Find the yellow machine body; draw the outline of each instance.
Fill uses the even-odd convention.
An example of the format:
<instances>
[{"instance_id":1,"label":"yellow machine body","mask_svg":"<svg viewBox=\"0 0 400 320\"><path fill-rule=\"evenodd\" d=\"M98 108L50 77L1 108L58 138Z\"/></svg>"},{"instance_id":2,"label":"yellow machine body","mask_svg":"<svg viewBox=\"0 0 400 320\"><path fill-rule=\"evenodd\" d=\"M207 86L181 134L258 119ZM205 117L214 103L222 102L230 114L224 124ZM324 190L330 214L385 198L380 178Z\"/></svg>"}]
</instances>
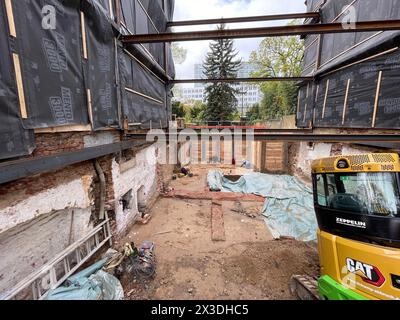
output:
<instances>
[{"instance_id":1,"label":"yellow machine body","mask_svg":"<svg viewBox=\"0 0 400 320\"><path fill-rule=\"evenodd\" d=\"M396 185L393 193L399 200L400 177L399 179L400 166L399 155L390 153L384 154L370 154L332 157L314 161L312 165L315 209L319 225L318 236L318 246L321 268L321 277L319 281L320 296L324 299L338 299L342 300L357 299L386 300L400 300L400 254L399 237L400 215L398 202L390 212L376 210L368 212L349 210L353 207L337 205L333 207L329 204L342 197L356 197L358 190L357 183L367 181L369 187L374 184L377 178L390 176L390 184ZM376 197L370 197L363 202L374 203ZM386 178L378 182L385 184ZM349 189L349 182L354 183ZM321 201L321 195L326 198Z\"/></svg>"}]
</instances>

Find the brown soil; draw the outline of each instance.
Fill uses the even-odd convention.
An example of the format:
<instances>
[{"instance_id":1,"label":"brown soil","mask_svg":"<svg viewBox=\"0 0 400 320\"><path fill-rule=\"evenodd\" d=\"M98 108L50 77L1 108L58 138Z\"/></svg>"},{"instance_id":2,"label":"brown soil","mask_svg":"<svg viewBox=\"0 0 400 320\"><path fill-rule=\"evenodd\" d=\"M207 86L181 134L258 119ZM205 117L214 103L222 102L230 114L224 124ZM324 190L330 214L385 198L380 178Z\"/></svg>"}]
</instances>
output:
<instances>
[{"instance_id":1,"label":"brown soil","mask_svg":"<svg viewBox=\"0 0 400 320\"><path fill-rule=\"evenodd\" d=\"M222 202L226 241L211 241L211 201L201 200L184 200L169 198L160 198L151 210L152 219L145 225L135 225L126 237L116 244L120 248L124 243L133 241L138 245L144 240L151 240L156 244L157 272L152 280L140 281L128 274L121 279L127 299L294 299L288 288L290 277L295 274L318 275L318 257L315 245L291 240L273 240L270 232L259 213L263 203L244 202L240 204L233 202ZM206 176L208 168L200 167L193 170L199 176L179 179L172 183L173 188L183 190L188 186L191 191L203 191L206 187ZM234 169L227 167L226 173L237 174Z\"/></svg>"}]
</instances>

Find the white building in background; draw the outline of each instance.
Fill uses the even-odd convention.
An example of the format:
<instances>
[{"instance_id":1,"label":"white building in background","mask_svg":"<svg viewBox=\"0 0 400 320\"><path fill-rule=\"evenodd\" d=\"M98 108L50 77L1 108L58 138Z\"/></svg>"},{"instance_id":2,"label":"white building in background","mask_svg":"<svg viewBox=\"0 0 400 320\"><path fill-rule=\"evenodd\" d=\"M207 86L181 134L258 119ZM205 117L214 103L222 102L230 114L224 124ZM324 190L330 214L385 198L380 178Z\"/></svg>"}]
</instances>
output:
<instances>
[{"instance_id":1,"label":"white building in background","mask_svg":"<svg viewBox=\"0 0 400 320\"><path fill-rule=\"evenodd\" d=\"M238 102L237 109L240 114L245 115L248 110L255 104L260 102L262 98L262 94L260 89L257 84L240 83L232 86L240 92L236 96ZM181 95L182 93L182 102L191 103L189 102L198 101L205 102L206 97L205 92L206 84L195 84L194 87L189 88L189 87L182 88ZM238 72L238 77L242 78L251 77L252 72L256 71L256 65L246 62L244 62ZM194 75L195 79L205 79L203 71L203 64L195 64L194 69Z\"/></svg>"}]
</instances>

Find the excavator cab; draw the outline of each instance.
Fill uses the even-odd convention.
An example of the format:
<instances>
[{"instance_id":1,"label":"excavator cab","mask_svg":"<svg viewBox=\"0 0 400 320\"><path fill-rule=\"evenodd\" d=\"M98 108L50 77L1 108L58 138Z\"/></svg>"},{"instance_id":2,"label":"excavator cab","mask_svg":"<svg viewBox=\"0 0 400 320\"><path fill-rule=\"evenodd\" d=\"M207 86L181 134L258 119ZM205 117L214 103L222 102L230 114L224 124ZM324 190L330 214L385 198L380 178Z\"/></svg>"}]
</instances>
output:
<instances>
[{"instance_id":1,"label":"excavator cab","mask_svg":"<svg viewBox=\"0 0 400 320\"><path fill-rule=\"evenodd\" d=\"M321 268L321 276L318 281L319 294L322 299L335 300L350 300L377 299L400 300L400 163L398 154L388 154L376 153L370 154L333 157L317 160L312 163L312 173L315 211L319 227L318 234L318 246Z\"/></svg>"}]
</instances>

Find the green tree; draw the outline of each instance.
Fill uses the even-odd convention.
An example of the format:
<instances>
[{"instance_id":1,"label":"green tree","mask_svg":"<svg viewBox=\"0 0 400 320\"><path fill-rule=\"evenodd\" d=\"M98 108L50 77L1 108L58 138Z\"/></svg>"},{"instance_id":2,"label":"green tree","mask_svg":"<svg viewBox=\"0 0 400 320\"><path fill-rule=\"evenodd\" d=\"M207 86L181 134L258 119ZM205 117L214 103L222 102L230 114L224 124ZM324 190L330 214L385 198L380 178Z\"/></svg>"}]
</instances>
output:
<instances>
[{"instance_id":1,"label":"green tree","mask_svg":"<svg viewBox=\"0 0 400 320\"><path fill-rule=\"evenodd\" d=\"M262 119L262 116L260 112L260 104L256 103L247 111L246 116L248 120L249 121L253 121Z\"/></svg>"},{"instance_id":2,"label":"green tree","mask_svg":"<svg viewBox=\"0 0 400 320\"><path fill-rule=\"evenodd\" d=\"M204 120L204 113L206 109L207 105L199 101L196 101L193 106L191 110L191 116L192 120L196 121L200 121Z\"/></svg>"},{"instance_id":3,"label":"green tree","mask_svg":"<svg viewBox=\"0 0 400 320\"><path fill-rule=\"evenodd\" d=\"M175 114L177 118L184 118L186 114L184 109L184 105L180 102L179 101L175 101L173 102L172 103L172 114Z\"/></svg>"},{"instance_id":4,"label":"green tree","mask_svg":"<svg viewBox=\"0 0 400 320\"><path fill-rule=\"evenodd\" d=\"M204 63L205 75L208 79L217 78L236 78L238 70L241 64L241 59L237 59L238 52L234 48L234 44L233 40L227 39L214 40L210 45L210 49L207 55ZM206 87L205 91L207 106L204 112L204 116L205 120L219 121L231 118L236 109L237 101L235 95L237 92L230 84L220 82L218 83L214 83ZM220 25L217 30L221 30L225 29L225 25Z\"/></svg>"},{"instance_id":5,"label":"green tree","mask_svg":"<svg viewBox=\"0 0 400 320\"><path fill-rule=\"evenodd\" d=\"M254 73L253 76L260 77L291 77L300 76L302 71L304 51L304 42L297 37L279 37L275 38L267 38L262 41L258 49L251 54L250 60L254 63L260 66L260 70ZM263 93L263 98L261 102L259 113L263 119L274 119L286 115L294 114L296 109L297 101L297 85L293 82L266 82L260 86ZM298 21L292 21L290 24L298 23Z\"/></svg>"},{"instance_id":6,"label":"green tree","mask_svg":"<svg viewBox=\"0 0 400 320\"><path fill-rule=\"evenodd\" d=\"M184 48L175 43L172 43L171 46L172 54L175 64L182 64L186 61L187 55L187 49Z\"/></svg>"}]
</instances>

